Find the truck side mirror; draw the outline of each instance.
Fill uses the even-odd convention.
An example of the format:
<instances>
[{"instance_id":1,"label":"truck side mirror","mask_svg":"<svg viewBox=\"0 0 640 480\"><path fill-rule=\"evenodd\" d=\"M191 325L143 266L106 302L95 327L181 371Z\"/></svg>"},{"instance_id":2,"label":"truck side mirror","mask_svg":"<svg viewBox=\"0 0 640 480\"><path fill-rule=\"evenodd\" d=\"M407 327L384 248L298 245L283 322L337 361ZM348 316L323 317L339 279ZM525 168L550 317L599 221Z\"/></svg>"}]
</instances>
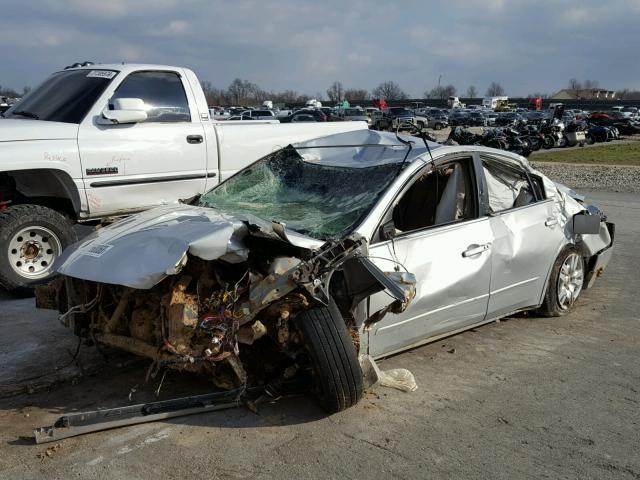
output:
<instances>
[{"instance_id":1,"label":"truck side mirror","mask_svg":"<svg viewBox=\"0 0 640 480\"><path fill-rule=\"evenodd\" d=\"M138 98L120 98L113 101L113 109L108 109L103 110L102 115L97 118L97 123L105 125L119 124L136 123L143 122L148 119L147 108L143 100Z\"/></svg>"}]
</instances>

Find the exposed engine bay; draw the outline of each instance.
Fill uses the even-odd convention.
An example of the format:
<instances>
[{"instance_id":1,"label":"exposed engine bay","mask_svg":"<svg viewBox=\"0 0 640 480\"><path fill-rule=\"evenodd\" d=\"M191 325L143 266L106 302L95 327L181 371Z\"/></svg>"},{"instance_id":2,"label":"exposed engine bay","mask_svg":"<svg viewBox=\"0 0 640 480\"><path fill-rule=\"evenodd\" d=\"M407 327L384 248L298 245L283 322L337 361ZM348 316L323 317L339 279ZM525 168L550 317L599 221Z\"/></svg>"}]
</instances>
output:
<instances>
[{"instance_id":1,"label":"exposed engine bay","mask_svg":"<svg viewBox=\"0 0 640 480\"><path fill-rule=\"evenodd\" d=\"M39 307L56 306L62 312L61 320L79 336L87 339L98 347L109 346L151 359L150 376L166 368L205 374L219 387L229 389L247 385L255 386L311 373L305 341L296 323L302 312L335 302L358 352L360 348L360 328L380 319L388 311L403 311L415 294L415 279L406 272L381 273L364 255L366 244L363 238L349 237L341 241L328 241L318 250L301 248L280 240L250 235L244 238L248 253L245 261L205 260L186 253L175 272L147 290L67 277L37 291ZM388 307L366 319L359 304L371 294L385 289L394 297Z\"/></svg>"}]
</instances>

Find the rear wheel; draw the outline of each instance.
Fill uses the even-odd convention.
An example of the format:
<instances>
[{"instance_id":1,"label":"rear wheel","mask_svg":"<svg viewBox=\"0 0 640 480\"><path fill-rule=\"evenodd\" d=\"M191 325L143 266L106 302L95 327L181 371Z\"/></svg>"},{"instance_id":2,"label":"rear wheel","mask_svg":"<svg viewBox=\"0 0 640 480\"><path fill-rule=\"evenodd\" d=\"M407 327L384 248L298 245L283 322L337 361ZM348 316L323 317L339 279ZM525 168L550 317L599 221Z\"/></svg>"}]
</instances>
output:
<instances>
[{"instance_id":1,"label":"rear wheel","mask_svg":"<svg viewBox=\"0 0 640 480\"><path fill-rule=\"evenodd\" d=\"M322 306L311 309L300 314L297 319L297 324L304 338L312 365L314 391L322 408L331 414L353 406L361 399L363 392L363 375L359 364L355 347L346 327L345 323L335 303L331 301L328 307Z\"/></svg>"},{"instance_id":2,"label":"rear wheel","mask_svg":"<svg viewBox=\"0 0 640 480\"><path fill-rule=\"evenodd\" d=\"M35 285L46 282L53 274L52 266L55 260L65 248L77 239L72 223L63 215L51 209L38 205L15 205L0 214L0 284L11 291L27 290Z\"/></svg>"},{"instance_id":3,"label":"rear wheel","mask_svg":"<svg viewBox=\"0 0 640 480\"><path fill-rule=\"evenodd\" d=\"M546 316L562 316L569 312L578 298L582 290L584 279L584 260L579 250L573 245L566 246L557 258L552 269L546 294L542 305L539 311Z\"/></svg>"}]
</instances>

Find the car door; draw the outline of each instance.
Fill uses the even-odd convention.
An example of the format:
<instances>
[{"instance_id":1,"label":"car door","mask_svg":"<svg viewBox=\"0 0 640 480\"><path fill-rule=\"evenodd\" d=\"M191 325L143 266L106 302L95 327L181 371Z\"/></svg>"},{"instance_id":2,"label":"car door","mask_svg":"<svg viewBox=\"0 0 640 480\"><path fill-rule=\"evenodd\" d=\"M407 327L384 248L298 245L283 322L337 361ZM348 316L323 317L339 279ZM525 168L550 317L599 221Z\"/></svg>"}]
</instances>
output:
<instances>
[{"instance_id":1,"label":"car door","mask_svg":"<svg viewBox=\"0 0 640 480\"><path fill-rule=\"evenodd\" d=\"M78 142L91 216L145 208L192 196L196 193L204 191L207 173L206 168L207 153L204 138L204 127L195 108L190 108L188 83L175 71L137 71L128 75L117 88L109 101L110 106L117 98L138 98L143 100L147 109L147 120L139 123L116 125L101 125L93 118L86 118L79 130Z\"/></svg>"},{"instance_id":2,"label":"car door","mask_svg":"<svg viewBox=\"0 0 640 480\"><path fill-rule=\"evenodd\" d=\"M541 180L528 172L520 165L503 157L483 155L481 159L483 179L485 185L487 209L490 216L490 223L493 236L491 285L487 318L496 318L526 307L540 304L547 278L559 248L565 241L563 231L554 212L554 201L545 197Z\"/></svg>"},{"instance_id":3,"label":"car door","mask_svg":"<svg viewBox=\"0 0 640 480\"><path fill-rule=\"evenodd\" d=\"M382 271L390 271L393 267L404 268L416 276L416 297L407 309L399 314L388 313L369 329L369 353L375 356L387 354L424 342L429 338L457 330L482 321L485 317L488 301L491 269L492 233L488 217L480 217L475 163L472 157L449 159L434 169L427 165L399 196L383 221L381 231L395 230L392 238L375 238L370 248L370 258ZM381 293L369 298L369 316L387 305L388 297Z\"/></svg>"}]
</instances>

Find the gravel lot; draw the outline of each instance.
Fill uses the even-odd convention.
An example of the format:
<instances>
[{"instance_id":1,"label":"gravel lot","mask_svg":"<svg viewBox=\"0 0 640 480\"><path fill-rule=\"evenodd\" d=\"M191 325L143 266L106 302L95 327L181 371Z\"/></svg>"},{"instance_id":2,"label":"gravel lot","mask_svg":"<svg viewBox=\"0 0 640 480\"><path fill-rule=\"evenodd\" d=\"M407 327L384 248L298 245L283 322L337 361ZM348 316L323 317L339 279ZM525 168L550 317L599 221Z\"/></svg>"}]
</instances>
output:
<instances>
[{"instance_id":1,"label":"gravel lot","mask_svg":"<svg viewBox=\"0 0 640 480\"><path fill-rule=\"evenodd\" d=\"M636 166L587 165L544 162L544 154L532 155L529 159L531 165L555 181L566 185L578 190L598 190L614 192L640 193L640 167Z\"/></svg>"},{"instance_id":2,"label":"gravel lot","mask_svg":"<svg viewBox=\"0 0 640 480\"><path fill-rule=\"evenodd\" d=\"M640 355L640 298L636 292L640 263L640 195L596 192L587 196L606 211L617 226L615 253L608 270L591 291L582 296L575 311L563 318L547 319L525 316L494 323L382 361L382 368L405 367L414 372L420 389L411 394L380 388L350 410L326 418L308 397L287 399L261 409L259 415L240 409L123 428L64 440L57 445L33 445L29 438L32 427L47 425L64 412L126 404L131 387L138 385L133 401L145 401L156 384L143 386L144 366L123 366L117 359L99 375L92 375L33 394L24 394L0 400L0 479L45 478L273 478L366 478L625 479L640 479ZM33 299L4 299L0 305L3 334L0 338L1 383L14 383L23 376L49 372L54 366L67 364L75 343L51 312L33 310ZM162 397L207 389L200 379L172 374L166 377ZM103 361L89 350L81 350L81 366L90 370Z\"/></svg>"}]
</instances>

